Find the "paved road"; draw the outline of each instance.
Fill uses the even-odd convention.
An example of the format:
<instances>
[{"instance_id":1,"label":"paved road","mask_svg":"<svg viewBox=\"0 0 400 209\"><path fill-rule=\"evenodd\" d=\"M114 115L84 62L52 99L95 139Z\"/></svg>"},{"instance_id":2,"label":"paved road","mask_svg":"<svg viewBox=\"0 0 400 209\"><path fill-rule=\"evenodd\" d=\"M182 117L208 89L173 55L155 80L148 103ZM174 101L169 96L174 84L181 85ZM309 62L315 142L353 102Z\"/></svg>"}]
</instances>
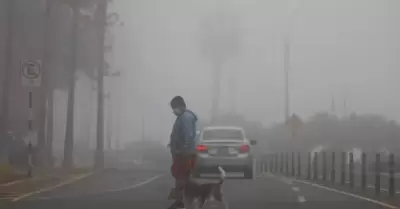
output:
<instances>
[{"instance_id":1,"label":"paved road","mask_svg":"<svg viewBox=\"0 0 400 209\"><path fill-rule=\"evenodd\" d=\"M171 202L165 199L173 181L166 173L155 170L113 169L108 171L57 189L37 194L17 202L9 203L4 203L6 207L0 206L1 208L10 209L70 209L90 208L103 209L109 208L116 209L122 208L155 209L160 209L167 208ZM382 206L360 199L303 183L291 179L273 176L270 174L266 174L252 180L246 180L239 178L228 178L224 185L225 194L230 209L263 209L267 208L282 209L312 208L352 209L356 208L369 209L386 208ZM211 179L200 179L200 181L208 181Z\"/></svg>"}]
</instances>

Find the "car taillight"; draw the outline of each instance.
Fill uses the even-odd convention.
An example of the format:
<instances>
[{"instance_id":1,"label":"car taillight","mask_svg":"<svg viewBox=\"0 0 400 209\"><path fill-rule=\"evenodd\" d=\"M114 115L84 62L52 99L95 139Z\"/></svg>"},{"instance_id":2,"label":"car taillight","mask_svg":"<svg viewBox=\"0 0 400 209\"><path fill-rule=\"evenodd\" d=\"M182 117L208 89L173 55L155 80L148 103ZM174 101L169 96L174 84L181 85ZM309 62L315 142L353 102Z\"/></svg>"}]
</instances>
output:
<instances>
[{"instance_id":1,"label":"car taillight","mask_svg":"<svg viewBox=\"0 0 400 209\"><path fill-rule=\"evenodd\" d=\"M245 153L249 151L250 147L247 145L242 145L239 149L240 152Z\"/></svg>"},{"instance_id":2,"label":"car taillight","mask_svg":"<svg viewBox=\"0 0 400 209\"><path fill-rule=\"evenodd\" d=\"M197 145L196 150L199 152L203 152L207 151L207 147L204 145Z\"/></svg>"}]
</instances>

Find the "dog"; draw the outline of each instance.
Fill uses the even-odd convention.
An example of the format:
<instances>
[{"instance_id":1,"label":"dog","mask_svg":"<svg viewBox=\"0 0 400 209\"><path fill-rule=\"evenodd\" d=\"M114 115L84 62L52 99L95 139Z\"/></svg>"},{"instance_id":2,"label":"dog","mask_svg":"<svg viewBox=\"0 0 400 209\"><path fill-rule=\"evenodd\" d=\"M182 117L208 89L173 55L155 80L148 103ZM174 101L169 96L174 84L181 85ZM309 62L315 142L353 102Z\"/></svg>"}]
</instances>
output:
<instances>
[{"instance_id":1,"label":"dog","mask_svg":"<svg viewBox=\"0 0 400 209\"><path fill-rule=\"evenodd\" d=\"M208 201L216 201L223 205L223 209L227 209L227 205L224 199L222 188L226 175L225 170L219 166L218 169L220 173L220 178L218 182L214 183L206 183L202 184L195 182L191 177L186 184L183 189L183 199L184 205L186 209L198 209L202 208Z\"/></svg>"}]
</instances>

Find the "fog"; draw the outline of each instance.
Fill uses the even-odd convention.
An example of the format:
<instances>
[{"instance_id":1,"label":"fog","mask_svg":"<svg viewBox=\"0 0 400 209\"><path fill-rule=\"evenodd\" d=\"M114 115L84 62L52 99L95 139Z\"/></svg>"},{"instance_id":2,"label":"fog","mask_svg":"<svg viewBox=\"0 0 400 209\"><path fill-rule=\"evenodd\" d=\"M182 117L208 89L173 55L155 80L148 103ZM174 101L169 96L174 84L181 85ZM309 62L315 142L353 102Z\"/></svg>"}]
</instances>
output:
<instances>
[{"instance_id":1,"label":"fog","mask_svg":"<svg viewBox=\"0 0 400 209\"><path fill-rule=\"evenodd\" d=\"M124 26L115 29L115 45L112 64L124 74L117 81L121 90L121 103L115 101L114 107L120 106L122 114L121 119L121 140L127 141L141 139L141 127L143 120L145 136L167 142L174 117L169 106L170 99L177 94L183 96L191 109L199 115L200 120L209 120L211 106L213 75L212 61L203 52L201 22L215 12L225 13L235 19L238 27L237 50L230 53L223 65L221 80L221 112L235 111L250 120L260 121L266 126L284 119L284 92L283 41L286 34L291 43L290 96L290 111L306 118L320 111L330 110L333 102L336 114L341 115L352 112L378 114L397 121L400 119L398 90L400 86L398 81L400 62L400 23L400 2L396 0L348 0L293 0L289 1L273 0L222 0L218 1L210 0L195 1L179 0L117 0L110 8L120 14Z\"/></svg>"}]
</instances>

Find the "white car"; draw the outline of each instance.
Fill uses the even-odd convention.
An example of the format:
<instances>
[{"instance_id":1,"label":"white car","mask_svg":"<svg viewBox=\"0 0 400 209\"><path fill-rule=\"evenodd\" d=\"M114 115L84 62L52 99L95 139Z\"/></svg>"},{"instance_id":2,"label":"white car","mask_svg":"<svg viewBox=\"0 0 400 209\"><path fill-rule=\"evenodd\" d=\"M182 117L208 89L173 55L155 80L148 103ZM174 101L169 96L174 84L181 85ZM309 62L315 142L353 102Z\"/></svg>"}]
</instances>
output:
<instances>
[{"instance_id":1,"label":"white car","mask_svg":"<svg viewBox=\"0 0 400 209\"><path fill-rule=\"evenodd\" d=\"M197 176L204 172L210 172L217 171L217 167L219 166L223 167L226 171L239 172L243 172L246 179L247 178L253 178L253 160L252 145L256 145L256 141L247 139L244 130L240 127L213 126L204 128L200 133L196 149L197 149L197 158L194 173Z\"/></svg>"}]
</instances>

